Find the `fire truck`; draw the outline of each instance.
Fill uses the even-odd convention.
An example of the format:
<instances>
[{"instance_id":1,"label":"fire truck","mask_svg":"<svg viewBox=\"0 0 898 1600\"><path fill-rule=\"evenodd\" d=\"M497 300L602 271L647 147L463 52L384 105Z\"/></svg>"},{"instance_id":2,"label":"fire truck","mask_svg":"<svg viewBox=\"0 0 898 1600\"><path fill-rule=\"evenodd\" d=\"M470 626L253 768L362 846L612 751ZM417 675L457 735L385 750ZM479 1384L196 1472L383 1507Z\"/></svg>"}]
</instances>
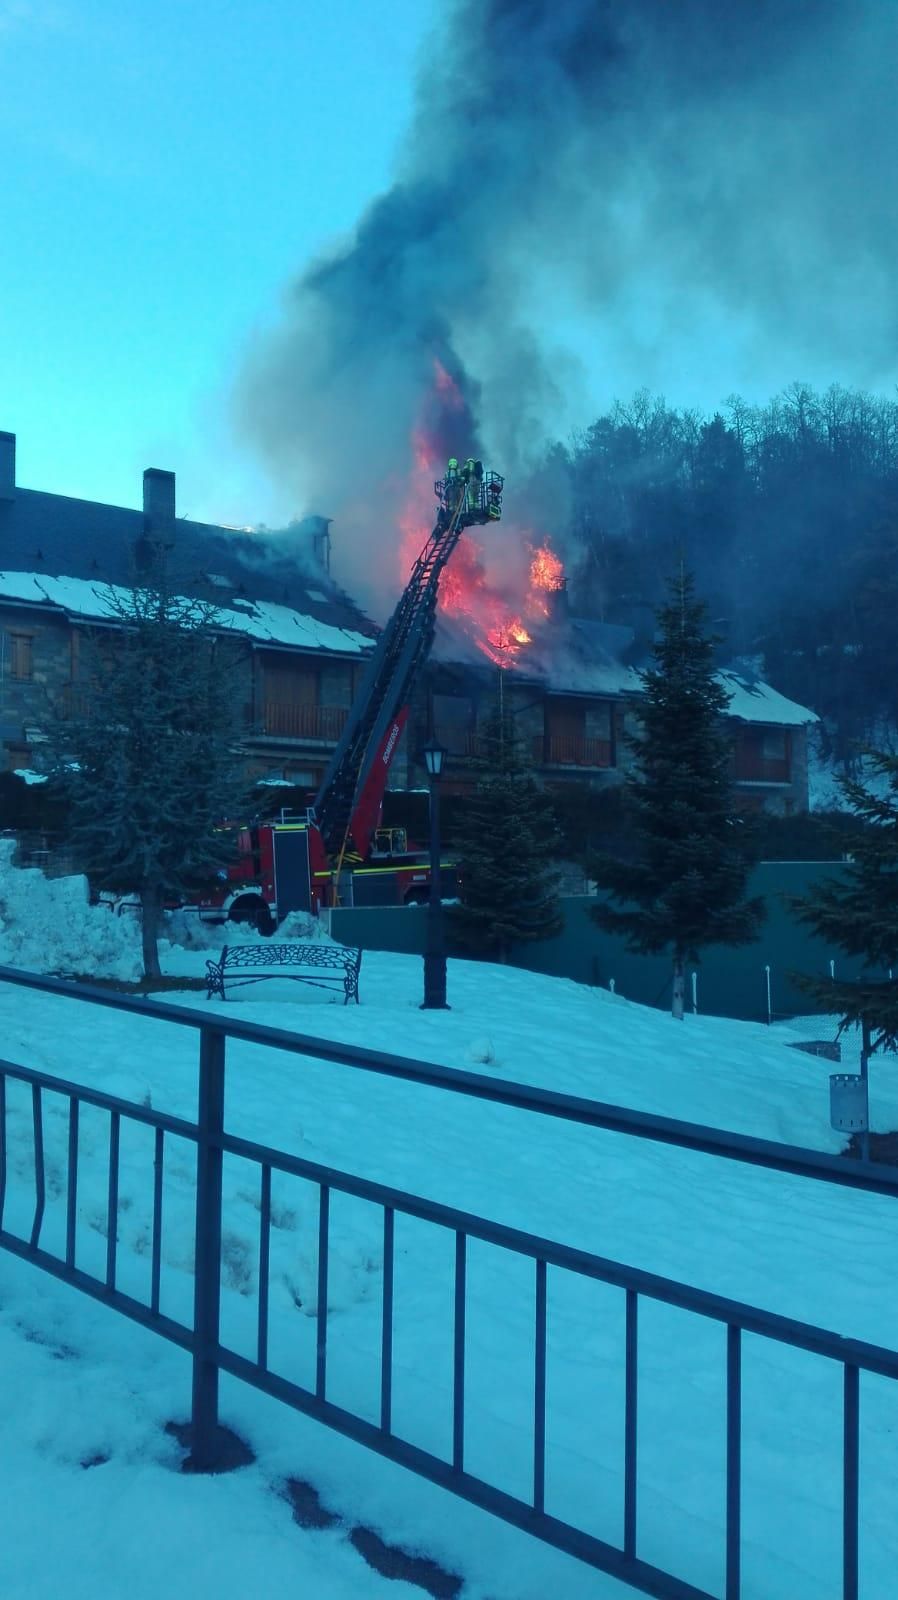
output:
<instances>
[{"instance_id":1,"label":"fire truck","mask_svg":"<svg viewBox=\"0 0 898 1600\"><path fill-rule=\"evenodd\" d=\"M451 458L445 476L433 485L438 505L435 525L393 613L379 637L346 724L312 805L302 814L286 814L238 828L236 858L215 890L193 903L203 921L249 921L266 935L291 911L312 911L335 905L409 904L429 897L430 857L410 847L405 830L381 828L382 805L392 762L407 722L411 694L433 644L440 577L464 529L500 519L504 478L471 458L461 467ZM454 866L440 866L445 893L454 894L458 878Z\"/></svg>"}]
</instances>

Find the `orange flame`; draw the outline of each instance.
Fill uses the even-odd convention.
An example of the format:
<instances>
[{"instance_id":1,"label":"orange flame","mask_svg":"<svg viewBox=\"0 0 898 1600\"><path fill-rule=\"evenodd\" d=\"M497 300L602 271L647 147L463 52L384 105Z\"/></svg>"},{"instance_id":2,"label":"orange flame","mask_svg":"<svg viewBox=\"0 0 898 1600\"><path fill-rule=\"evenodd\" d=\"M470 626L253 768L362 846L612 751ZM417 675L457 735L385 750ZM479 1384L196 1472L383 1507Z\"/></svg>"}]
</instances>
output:
<instances>
[{"instance_id":1,"label":"orange flame","mask_svg":"<svg viewBox=\"0 0 898 1600\"><path fill-rule=\"evenodd\" d=\"M560 590L564 584L564 573L563 564L546 541L543 545L536 548L533 552L530 568L530 584L532 589L551 591Z\"/></svg>"},{"instance_id":2,"label":"orange flame","mask_svg":"<svg viewBox=\"0 0 898 1600\"><path fill-rule=\"evenodd\" d=\"M484 546L470 530L462 536L441 579L439 609L457 620L482 652L499 667L509 667L533 641L530 624L550 614L547 594L565 586L563 563L544 538L541 543L522 541L531 554L525 594L512 598L507 581L498 585L489 579ZM433 482L445 468L436 437L432 437L423 418L411 436L412 467L399 518L401 533L400 555L403 584L425 545L434 520ZM454 379L438 359L433 360L433 394L438 395L442 411L465 411L465 401Z\"/></svg>"}]
</instances>

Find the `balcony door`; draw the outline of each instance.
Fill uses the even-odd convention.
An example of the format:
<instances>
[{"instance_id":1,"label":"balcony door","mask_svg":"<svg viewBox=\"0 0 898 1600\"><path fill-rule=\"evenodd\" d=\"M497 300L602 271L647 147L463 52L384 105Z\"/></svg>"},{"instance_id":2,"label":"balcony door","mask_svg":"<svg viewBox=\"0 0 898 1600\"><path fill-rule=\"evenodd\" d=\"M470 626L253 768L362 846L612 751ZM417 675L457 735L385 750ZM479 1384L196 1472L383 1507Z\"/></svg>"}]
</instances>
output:
<instances>
[{"instance_id":1,"label":"balcony door","mask_svg":"<svg viewBox=\"0 0 898 1600\"><path fill-rule=\"evenodd\" d=\"M545 702L545 738L544 761L550 765L606 767L612 764L611 707L608 702L573 697L551 696Z\"/></svg>"},{"instance_id":2,"label":"balcony door","mask_svg":"<svg viewBox=\"0 0 898 1600\"><path fill-rule=\"evenodd\" d=\"M320 690L319 673L315 666L296 663L264 662L262 679L263 725L265 733L269 735L296 738L315 736L319 719Z\"/></svg>"}]
</instances>

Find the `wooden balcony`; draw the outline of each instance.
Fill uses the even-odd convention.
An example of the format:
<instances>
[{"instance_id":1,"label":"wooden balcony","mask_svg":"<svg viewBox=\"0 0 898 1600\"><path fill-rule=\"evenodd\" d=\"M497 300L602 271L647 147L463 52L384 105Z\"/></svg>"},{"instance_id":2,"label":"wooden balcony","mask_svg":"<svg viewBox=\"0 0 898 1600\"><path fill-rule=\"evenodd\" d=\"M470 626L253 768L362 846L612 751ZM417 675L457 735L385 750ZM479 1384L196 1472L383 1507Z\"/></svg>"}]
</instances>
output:
<instances>
[{"instance_id":1,"label":"wooden balcony","mask_svg":"<svg viewBox=\"0 0 898 1600\"><path fill-rule=\"evenodd\" d=\"M599 769L614 767L613 747L610 740L572 736L540 735L530 741L530 757L536 766L557 766ZM487 754L486 742L478 733L453 727L437 727L435 735L437 741L444 746L450 757L477 757Z\"/></svg>"},{"instance_id":2,"label":"wooden balcony","mask_svg":"<svg viewBox=\"0 0 898 1600\"><path fill-rule=\"evenodd\" d=\"M348 712L345 708L286 702L268 702L263 705L260 721L260 730L265 736L333 743L339 739L347 720Z\"/></svg>"},{"instance_id":3,"label":"wooden balcony","mask_svg":"<svg viewBox=\"0 0 898 1600\"><path fill-rule=\"evenodd\" d=\"M788 755L776 758L763 756L760 752L750 749L736 749L732 765L732 775L735 782L745 782L779 784L789 784L791 780L791 762Z\"/></svg>"},{"instance_id":4,"label":"wooden balcony","mask_svg":"<svg viewBox=\"0 0 898 1600\"><path fill-rule=\"evenodd\" d=\"M608 739L548 734L543 737L534 737L532 753L534 762L541 766L582 767L597 769L613 767L614 763L612 742Z\"/></svg>"},{"instance_id":5,"label":"wooden balcony","mask_svg":"<svg viewBox=\"0 0 898 1600\"><path fill-rule=\"evenodd\" d=\"M467 757L476 756L482 753L482 741L475 732L455 725L438 726L435 731L436 742L440 743L450 756L459 757Z\"/></svg>"},{"instance_id":6,"label":"wooden balcony","mask_svg":"<svg viewBox=\"0 0 898 1600\"><path fill-rule=\"evenodd\" d=\"M65 720L77 719L82 720L88 718L91 712L91 703L90 696L86 688L81 685L69 683L64 685L61 698L56 702L58 714Z\"/></svg>"}]
</instances>

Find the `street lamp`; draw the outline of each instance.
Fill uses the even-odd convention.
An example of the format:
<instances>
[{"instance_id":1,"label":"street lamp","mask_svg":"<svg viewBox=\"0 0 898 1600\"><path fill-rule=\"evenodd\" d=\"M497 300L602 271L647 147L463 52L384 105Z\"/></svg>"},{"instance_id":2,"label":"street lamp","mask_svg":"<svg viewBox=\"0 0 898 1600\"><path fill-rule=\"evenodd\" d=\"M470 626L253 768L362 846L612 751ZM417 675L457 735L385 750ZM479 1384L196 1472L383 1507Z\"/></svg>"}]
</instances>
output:
<instances>
[{"instance_id":1,"label":"street lamp","mask_svg":"<svg viewBox=\"0 0 898 1600\"><path fill-rule=\"evenodd\" d=\"M429 780L430 812L430 883L424 961L424 998L421 1009L449 1009L446 1000L446 962L441 889L439 822L439 781L446 750L432 737L423 752Z\"/></svg>"}]
</instances>

